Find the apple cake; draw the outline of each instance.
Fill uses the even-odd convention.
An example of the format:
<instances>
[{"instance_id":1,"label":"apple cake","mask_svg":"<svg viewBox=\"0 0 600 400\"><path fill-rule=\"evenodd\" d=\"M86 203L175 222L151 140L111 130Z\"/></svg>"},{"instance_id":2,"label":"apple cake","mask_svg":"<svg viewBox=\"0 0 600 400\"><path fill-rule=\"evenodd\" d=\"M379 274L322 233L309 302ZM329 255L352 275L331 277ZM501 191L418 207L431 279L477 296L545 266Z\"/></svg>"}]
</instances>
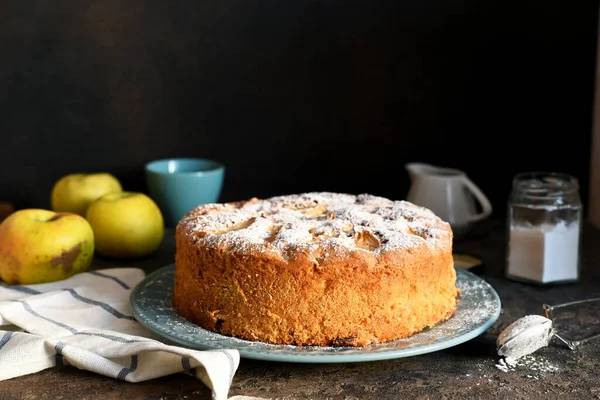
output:
<instances>
[{"instance_id":1,"label":"apple cake","mask_svg":"<svg viewBox=\"0 0 600 400\"><path fill-rule=\"evenodd\" d=\"M452 254L452 229L429 209L404 201L395 201L367 194L358 195L324 192L315 192L227 203L201 205L186 214L177 225L173 306L180 315L207 330L248 340L276 344L332 346L363 346L407 337L450 318L455 312L459 294Z\"/></svg>"}]
</instances>

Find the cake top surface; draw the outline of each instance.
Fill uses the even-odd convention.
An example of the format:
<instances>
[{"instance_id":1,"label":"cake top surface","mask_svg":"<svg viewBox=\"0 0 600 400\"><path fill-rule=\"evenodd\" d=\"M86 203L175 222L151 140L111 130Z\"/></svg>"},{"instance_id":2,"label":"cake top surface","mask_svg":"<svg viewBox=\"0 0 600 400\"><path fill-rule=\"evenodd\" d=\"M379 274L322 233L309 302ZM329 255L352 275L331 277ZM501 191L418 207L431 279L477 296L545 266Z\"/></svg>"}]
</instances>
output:
<instances>
[{"instance_id":1,"label":"cake top surface","mask_svg":"<svg viewBox=\"0 0 600 400\"><path fill-rule=\"evenodd\" d=\"M421 246L448 247L452 240L452 233L449 225L429 210L406 201L395 201L368 194L357 195L326 192L312 192L308 193L278 196L266 199L252 199L240 202L207 204L196 207L181 220L178 226L186 235L193 235L196 239L218 246L226 246L241 251L245 250L274 251L285 252L291 249L316 247L355 251L369 251L376 255L384 251L415 248Z\"/></svg>"}]
</instances>

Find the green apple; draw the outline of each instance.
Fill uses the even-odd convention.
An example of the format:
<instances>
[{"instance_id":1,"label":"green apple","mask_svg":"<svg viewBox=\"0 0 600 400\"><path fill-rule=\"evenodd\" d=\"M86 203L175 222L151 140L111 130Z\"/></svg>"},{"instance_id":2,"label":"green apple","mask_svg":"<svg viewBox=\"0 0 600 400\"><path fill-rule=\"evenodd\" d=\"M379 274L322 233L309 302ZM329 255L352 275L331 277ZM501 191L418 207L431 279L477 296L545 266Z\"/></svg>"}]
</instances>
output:
<instances>
[{"instance_id":1,"label":"green apple","mask_svg":"<svg viewBox=\"0 0 600 400\"><path fill-rule=\"evenodd\" d=\"M113 175L105 172L99 173L77 173L65 175L54 184L51 194L51 207L53 211L60 212L71 212L85 217L87 208L92 201L108 193L117 192L122 192L122 186L119 180Z\"/></svg>"},{"instance_id":2,"label":"green apple","mask_svg":"<svg viewBox=\"0 0 600 400\"><path fill-rule=\"evenodd\" d=\"M86 218L94 230L96 252L101 255L114 258L136 258L145 256L157 250L161 243L164 235L164 223L162 214L157 204L150 197L143 193L126 191L115 193L109 193L97 199L90 204L86 214Z\"/></svg>"},{"instance_id":3,"label":"green apple","mask_svg":"<svg viewBox=\"0 0 600 400\"><path fill-rule=\"evenodd\" d=\"M31 208L15 211L0 223L0 278L7 284L33 284L51 282L62 280L81 272L88 270L94 255L94 236L92 228L85 218L74 213L56 212L49 210Z\"/></svg>"}]
</instances>

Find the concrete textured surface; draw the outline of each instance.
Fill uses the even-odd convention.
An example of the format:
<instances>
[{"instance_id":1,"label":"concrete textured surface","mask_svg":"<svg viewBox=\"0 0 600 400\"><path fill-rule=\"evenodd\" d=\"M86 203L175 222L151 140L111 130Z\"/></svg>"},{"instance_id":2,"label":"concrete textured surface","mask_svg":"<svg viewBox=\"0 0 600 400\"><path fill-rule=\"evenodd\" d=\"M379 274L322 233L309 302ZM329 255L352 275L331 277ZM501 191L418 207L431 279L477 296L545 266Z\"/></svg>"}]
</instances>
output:
<instances>
[{"instance_id":1,"label":"concrete textured surface","mask_svg":"<svg viewBox=\"0 0 600 400\"><path fill-rule=\"evenodd\" d=\"M496 337L509 323L527 314L543 314L542 303L556 304L575 300L600 297L600 231L587 225L584 235L582 275L578 283L560 285L538 286L510 281L504 277L505 227L501 221L488 221L478 226L454 246L456 251L473 255L483 260L483 266L477 273L494 287L502 300L502 312L495 324L480 336L460 345L428 354L385 361L331 364L294 364L242 359L233 381L229 396L251 396L269 399L489 399L600 399L600 340L586 344L574 351L553 340L550 345L521 360L519 364L507 371L499 369L495 346ZM48 369L35 374L0 382L0 400L32 399L140 399L151 400L210 399L210 391L203 383L185 375L174 375L145 382L132 384L68 367ZM173 261L173 238L169 233L159 253L143 260L124 262L99 259L95 261L95 268L124 265L141 267L149 272Z\"/></svg>"}]
</instances>

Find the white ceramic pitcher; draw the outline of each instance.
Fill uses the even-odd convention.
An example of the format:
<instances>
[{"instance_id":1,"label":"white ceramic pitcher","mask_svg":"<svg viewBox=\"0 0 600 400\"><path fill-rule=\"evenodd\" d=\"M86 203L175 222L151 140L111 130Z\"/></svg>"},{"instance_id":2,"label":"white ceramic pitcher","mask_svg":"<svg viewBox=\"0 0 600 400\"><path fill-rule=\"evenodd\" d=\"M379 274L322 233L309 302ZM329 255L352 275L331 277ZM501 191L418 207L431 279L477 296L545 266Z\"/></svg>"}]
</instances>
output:
<instances>
[{"instance_id":1,"label":"white ceramic pitcher","mask_svg":"<svg viewBox=\"0 0 600 400\"><path fill-rule=\"evenodd\" d=\"M487 197L467 176L465 172L455 169L440 167L424 163L412 162L405 165L411 179L411 183L406 200L429 209L442 219L451 225L456 238L466 233L472 224L489 216L492 212L492 207ZM482 208L477 213L476 200Z\"/></svg>"}]
</instances>

